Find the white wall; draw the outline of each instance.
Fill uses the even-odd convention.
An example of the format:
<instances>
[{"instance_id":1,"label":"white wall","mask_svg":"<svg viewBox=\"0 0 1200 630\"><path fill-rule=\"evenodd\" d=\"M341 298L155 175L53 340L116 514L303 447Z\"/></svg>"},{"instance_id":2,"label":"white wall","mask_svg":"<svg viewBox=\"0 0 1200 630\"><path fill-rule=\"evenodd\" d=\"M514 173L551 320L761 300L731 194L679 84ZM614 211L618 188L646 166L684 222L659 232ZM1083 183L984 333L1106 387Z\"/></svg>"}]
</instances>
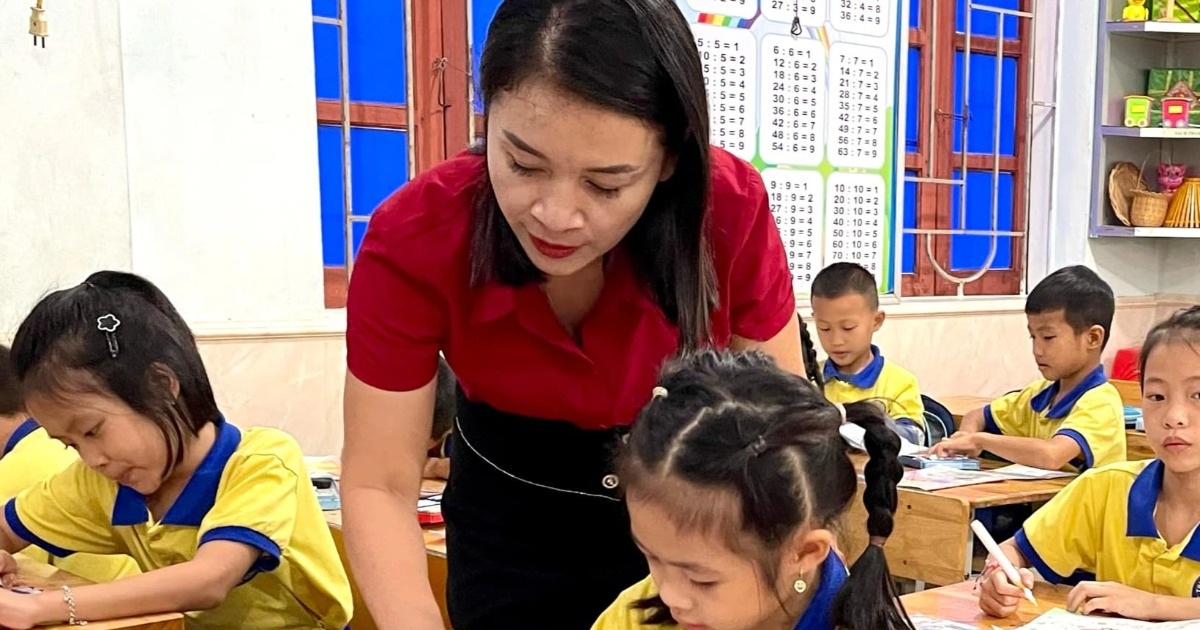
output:
<instances>
[{"instance_id":1,"label":"white wall","mask_svg":"<svg viewBox=\"0 0 1200 630\"><path fill-rule=\"evenodd\" d=\"M0 17L7 27L0 31L0 88L5 110L0 122L0 263L0 331L11 331L35 300L47 290L77 283L98 267L134 270L158 282L191 322L256 326L324 319L311 15L309 3L218 0L202 3L149 0L82 0L48 5L50 28L47 49L33 48L22 27L29 14L26 5L9 4Z\"/></svg>"},{"instance_id":2,"label":"white wall","mask_svg":"<svg viewBox=\"0 0 1200 630\"><path fill-rule=\"evenodd\" d=\"M132 263L119 19L116 0L62 3L56 12L51 4L48 48L33 48L25 29L30 3L5 3L0 14L0 256L0 331L11 330L45 290L63 283L77 284L87 273L100 267L129 268Z\"/></svg>"},{"instance_id":3,"label":"white wall","mask_svg":"<svg viewBox=\"0 0 1200 630\"><path fill-rule=\"evenodd\" d=\"M1195 302L1200 304L1200 242L1184 239L1172 241L1165 249L1162 262L1160 291L1165 294L1196 297Z\"/></svg>"}]
</instances>

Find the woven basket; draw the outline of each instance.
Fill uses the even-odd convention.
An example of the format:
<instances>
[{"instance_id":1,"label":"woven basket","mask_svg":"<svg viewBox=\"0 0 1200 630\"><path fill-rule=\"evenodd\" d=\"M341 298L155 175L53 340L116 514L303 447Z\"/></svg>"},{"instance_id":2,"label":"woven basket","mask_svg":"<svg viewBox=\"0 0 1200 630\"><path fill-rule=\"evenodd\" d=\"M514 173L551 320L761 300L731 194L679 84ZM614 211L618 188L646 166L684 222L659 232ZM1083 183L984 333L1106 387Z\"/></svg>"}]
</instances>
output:
<instances>
[{"instance_id":1,"label":"woven basket","mask_svg":"<svg viewBox=\"0 0 1200 630\"><path fill-rule=\"evenodd\" d=\"M1168 207L1168 199L1166 195L1160 193L1143 190L1134 190L1133 199L1130 211L1130 223L1136 227L1161 227L1166 219Z\"/></svg>"},{"instance_id":2,"label":"woven basket","mask_svg":"<svg viewBox=\"0 0 1200 630\"><path fill-rule=\"evenodd\" d=\"M1145 190L1146 188L1141 176L1141 170L1136 164L1129 162L1121 162L1114 165L1109 175L1108 182L1108 190L1109 198L1115 217L1125 225L1131 225L1130 216L1131 193L1136 190Z\"/></svg>"}]
</instances>

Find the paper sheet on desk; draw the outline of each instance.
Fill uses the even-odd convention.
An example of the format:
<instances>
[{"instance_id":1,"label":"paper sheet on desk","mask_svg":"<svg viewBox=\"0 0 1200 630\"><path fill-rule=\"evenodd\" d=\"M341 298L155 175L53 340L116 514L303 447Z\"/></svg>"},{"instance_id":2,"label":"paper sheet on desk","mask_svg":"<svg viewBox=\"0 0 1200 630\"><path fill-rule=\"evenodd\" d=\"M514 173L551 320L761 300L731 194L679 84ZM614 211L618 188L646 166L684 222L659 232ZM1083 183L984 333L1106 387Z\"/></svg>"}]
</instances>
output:
<instances>
[{"instance_id":1,"label":"paper sheet on desk","mask_svg":"<svg viewBox=\"0 0 1200 630\"><path fill-rule=\"evenodd\" d=\"M963 470L946 467L931 467L922 469L906 469L904 477L897 485L903 488L912 488L925 491L931 491L964 486L1003 481L1009 478L988 471L976 470Z\"/></svg>"},{"instance_id":2,"label":"paper sheet on desk","mask_svg":"<svg viewBox=\"0 0 1200 630\"><path fill-rule=\"evenodd\" d=\"M1063 609L1058 608L1042 615L1029 624L1022 626L1017 630L1197 630L1200 626L1200 620L1192 621L1168 622L1150 622L1092 616L1086 616L1070 613Z\"/></svg>"},{"instance_id":3,"label":"paper sheet on desk","mask_svg":"<svg viewBox=\"0 0 1200 630\"><path fill-rule=\"evenodd\" d=\"M1056 470L1048 470L1015 464L988 471L993 474L1001 475L1007 478L1018 480L1049 479L1072 477L1078 476L1076 473Z\"/></svg>"},{"instance_id":4,"label":"paper sheet on desk","mask_svg":"<svg viewBox=\"0 0 1200 630\"><path fill-rule=\"evenodd\" d=\"M916 630L977 630L978 626L959 623L920 614L912 614L910 618Z\"/></svg>"}]
</instances>

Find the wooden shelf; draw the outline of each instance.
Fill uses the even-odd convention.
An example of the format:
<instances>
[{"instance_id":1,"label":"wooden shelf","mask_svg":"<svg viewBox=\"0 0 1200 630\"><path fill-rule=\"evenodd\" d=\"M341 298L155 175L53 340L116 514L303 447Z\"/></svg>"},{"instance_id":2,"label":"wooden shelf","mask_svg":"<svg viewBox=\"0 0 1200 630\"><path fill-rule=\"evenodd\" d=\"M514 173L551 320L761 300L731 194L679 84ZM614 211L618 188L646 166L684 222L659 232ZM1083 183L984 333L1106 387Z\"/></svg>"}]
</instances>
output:
<instances>
[{"instance_id":1,"label":"wooden shelf","mask_svg":"<svg viewBox=\"0 0 1200 630\"><path fill-rule=\"evenodd\" d=\"M1200 127L1178 128L1148 127L1143 128L1118 126L1102 126L1101 135L1108 137L1123 137L1169 139L1200 138Z\"/></svg>"},{"instance_id":2,"label":"wooden shelf","mask_svg":"<svg viewBox=\"0 0 1200 630\"><path fill-rule=\"evenodd\" d=\"M1200 228L1170 228L1164 227L1152 228L1124 226L1098 225L1093 229L1093 236L1114 237L1165 238L1200 238Z\"/></svg>"},{"instance_id":3,"label":"wooden shelf","mask_svg":"<svg viewBox=\"0 0 1200 630\"><path fill-rule=\"evenodd\" d=\"M1151 184L1155 182L1157 162L1163 159L1187 165L1194 177L1200 161L1200 128L1124 127L1126 96L1145 93L1148 69L1194 67L1196 59L1200 59L1200 23L1155 21L1127 22L1120 21L1127 0L1099 0L1099 10L1093 27L1097 29L1095 116L1094 142L1092 147L1093 191L1089 212L1088 236L1096 238L1169 239L1200 239L1200 229L1182 228L1140 228L1120 225L1108 199L1108 176L1114 165L1123 162L1141 166L1143 180ZM1171 246L1164 243L1157 245L1146 243L1147 248Z\"/></svg>"}]
</instances>

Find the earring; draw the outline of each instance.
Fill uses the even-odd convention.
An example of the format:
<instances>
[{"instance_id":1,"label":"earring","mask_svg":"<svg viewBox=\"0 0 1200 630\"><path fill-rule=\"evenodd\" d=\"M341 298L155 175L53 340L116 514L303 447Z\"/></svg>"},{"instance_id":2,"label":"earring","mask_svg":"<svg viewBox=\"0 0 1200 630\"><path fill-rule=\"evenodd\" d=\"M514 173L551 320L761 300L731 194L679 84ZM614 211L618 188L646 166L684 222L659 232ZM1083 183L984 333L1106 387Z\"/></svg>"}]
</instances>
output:
<instances>
[{"instance_id":1,"label":"earring","mask_svg":"<svg viewBox=\"0 0 1200 630\"><path fill-rule=\"evenodd\" d=\"M795 591L799 594L803 594L807 589L807 584L805 580L801 579L797 579L794 583L793 587Z\"/></svg>"}]
</instances>

